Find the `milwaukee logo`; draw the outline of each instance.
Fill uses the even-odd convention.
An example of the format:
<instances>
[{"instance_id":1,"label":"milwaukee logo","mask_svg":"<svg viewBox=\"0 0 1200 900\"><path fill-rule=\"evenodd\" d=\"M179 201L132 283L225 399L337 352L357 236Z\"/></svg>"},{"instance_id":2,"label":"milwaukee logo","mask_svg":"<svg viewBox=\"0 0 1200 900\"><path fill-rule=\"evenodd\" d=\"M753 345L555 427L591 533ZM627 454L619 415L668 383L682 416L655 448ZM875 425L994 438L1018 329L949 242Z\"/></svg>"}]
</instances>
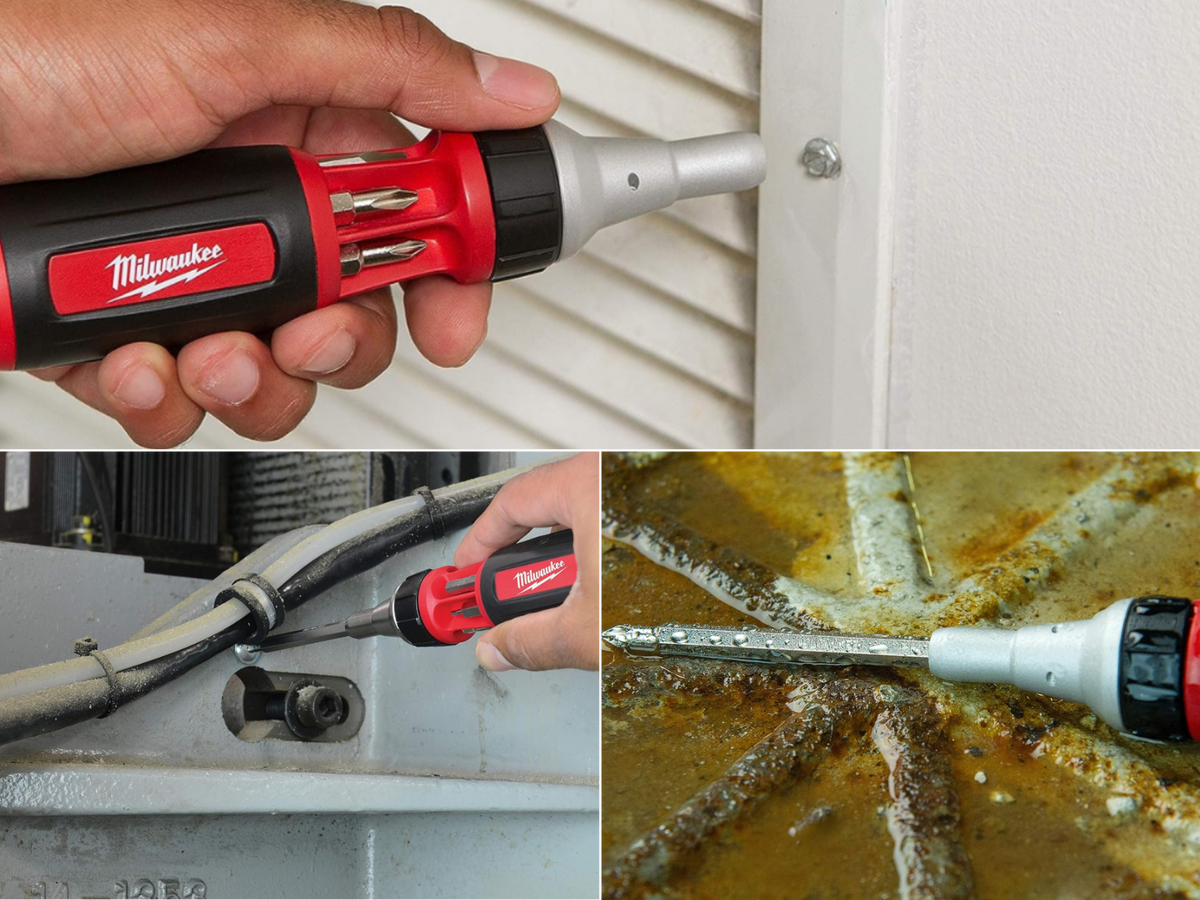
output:
<instances>
[{"instance_id":1,"label":"milwaukee logo","mask_svg":"<svg viewBox=\"0 0 1200 900\"><path fill-rule=\"evenodd\" d=\"M540 587L548 581L552 581L559 576L566 567L562 559L556 559L552 563L545 565L540 569L531 569L517 573L514 579L519 589L517 594L527 594L535 588Z\"/></svg>"},{"instance_id":2,"label":"milwaukee logo","mask_svg":"<svg viewBox=\"0 0 1200 900\"><path fill-rule=\"evenodd\" d=\"M112 303L137 295L145 298L181 283L191 282L226 262L222 248L218 243L203 247L194 242L192 248L186 252L155 258L148 253L140 256L136 254L118 255L105 267L113 272L112 288L115 292L133 288L106 301Z\"/></svg>"},{"instance_id":3,"label":"milwaukee logo","mask_svg":"<svg viewBox=\"0 0 1200 900\"><path fill-rule=\"evenodd\" d=\"M552 580L561 574L566 565L565 561L560 559L551 562L540 569L517 572L514 578L520 594L526 593Z\"/></svg>"}]
</instances>

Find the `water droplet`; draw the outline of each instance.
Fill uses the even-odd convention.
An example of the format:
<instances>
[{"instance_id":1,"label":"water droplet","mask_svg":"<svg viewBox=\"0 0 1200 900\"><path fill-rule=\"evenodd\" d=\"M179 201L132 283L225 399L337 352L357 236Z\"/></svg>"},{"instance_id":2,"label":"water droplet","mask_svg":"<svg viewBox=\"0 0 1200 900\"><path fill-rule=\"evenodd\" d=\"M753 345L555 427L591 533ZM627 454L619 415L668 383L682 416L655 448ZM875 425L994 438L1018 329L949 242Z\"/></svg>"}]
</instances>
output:
<instances>
[{"instance_id":1,"label":"water droplet","mask_svg":"<svg viewBox=\"0 0 1200 900\"><path fill-rule=\"evenodd\" d=\"M720 644L722 639L720 634L711 634L708 639L710 643L715 644Z\"/></svg>"},{"instance_id":2,"label":"water droplet","mask_svg":"<svg viewBox=\"0 0 1200 900\"><path fill-rule=\"evenodd\" d=\"M900 691L895 686L888 684L878 685L875 691L876 698L881 702L890 704L896 702L900 695Z\"/></svg>"},{"instance_id":3,"label":"water droplet","mask_svg":"<svg viewBox=\"0 0 1200 900\"><path fill-rule=\"evenodd\" d=\"M774 644L773 639L766 639L764 646L767 648L773 648Z\"/></svg>"},{"instance_id":4,"label":"water droplet","mask_svg":"<svg viewBox=\"0 0 1200 900\"><path fill-rule=\"evenodd\" d=\"M744 645L748 642L748 638L746 634L738 633L733 638L734 643L740 646Z\"/></svg>"},{"instance_id":5,"label":"water droplet","mask_svg":"<svg viewBox=\"0 0 1200 900\"><path fill-rule=\"evenodd\" d=\"M1052 671L1048 671L1045 677L1046 681L1049 686L1054 686L1056 682L1056 677Z\"/></svg>"},{"instance_id":6,"label":"water droplet","mask_svg":"<svg viewBox=\"0 0 1200 900\"><path fill-rule=\"evenodd\" d=\"M880 654L885 653L889 650L886 644L875 644L868 647L868 652L875 654Z\"/></svg>"},{"instance_id":7,"label":"water droplet","mask_svg":"<svg viewBox=\"0 0 1200 900\"><path fill-rule=\"evenodd\" d=\"M678 643L686 641L688 636L686 631L682 630L677 630L671 633L672 640Z\"/></svg>"}]
</instances>

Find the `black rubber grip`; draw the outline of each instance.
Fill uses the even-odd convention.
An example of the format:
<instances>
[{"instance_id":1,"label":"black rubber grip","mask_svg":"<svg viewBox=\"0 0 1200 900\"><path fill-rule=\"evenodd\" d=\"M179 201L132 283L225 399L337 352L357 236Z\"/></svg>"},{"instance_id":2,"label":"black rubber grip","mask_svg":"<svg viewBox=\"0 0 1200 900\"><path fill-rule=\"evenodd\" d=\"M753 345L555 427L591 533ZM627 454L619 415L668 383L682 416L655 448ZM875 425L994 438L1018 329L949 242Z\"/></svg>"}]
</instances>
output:
<instances>
[{"instance_id":1,"label":"black rubber grip","mask_svg":"<svg viewBox=\"0 0 1200 900\"><path fill-rule=\"evenodd\" d=\"M1129 606L1122 639L1119 669L1119 701L1124 728L1133 735L1161 740L1188 740L1188 731L1183 693L1184 663L1194 604L1188 599L1155 595L1133 599Z\"/></svg>"},{"instance_id":2,"label":"black rubber grip","mask_svg":"<svg viewBox=\"0 0 1200 900\"><path fill-rule=\"evenodd\" d=\"M491 281L496 282L544 270L560 257L563 229L562 202L556 164L544 129L540 126L521 130L482 132L475 135L491 188L496 231L496 256Z\"/></svg>"},{"instance_id":3,"label":"black rubber grip","mask_svg":"<svg viewBox=\"0 0 1200 900\"><path fill-rule=\"evenodd\" d=\"M289 151L284 147L262 146L203 151L166 162L70 180L31 182L0 187L0 244L7 269L16 337L18 369L93 360L124 344L147 339L173 349L202 335L229 330L265 332L317 306L316 252L304 190ZM182 235L254 223L266 225L276 249L274 273L260 283L94 309L66 315L57 312L51 294L49 268L50 258L77 251L126 245L147 240Z\"/></svg>"},{"instance_id":4,"label":"black rubber grip","mask_svg":"<svg viewBox=\"0 0 1200 900\"><path fill-rule=\"evenodd\" d=\"M486 560L479 574L479 595L488 618L496 624L530 613L559 606L566 600L575 578L557 577L553 571L542 573L530 584L527 595L520 594L502 600L497 581L505 574L517 570L537 572L538 563L547 563L565 557L571 557L570 566L574 570L573 532L568 529L523 541L498 551ZM547 579L543 589L536 583L542 578Z\"/></svg>"}]
</instances>

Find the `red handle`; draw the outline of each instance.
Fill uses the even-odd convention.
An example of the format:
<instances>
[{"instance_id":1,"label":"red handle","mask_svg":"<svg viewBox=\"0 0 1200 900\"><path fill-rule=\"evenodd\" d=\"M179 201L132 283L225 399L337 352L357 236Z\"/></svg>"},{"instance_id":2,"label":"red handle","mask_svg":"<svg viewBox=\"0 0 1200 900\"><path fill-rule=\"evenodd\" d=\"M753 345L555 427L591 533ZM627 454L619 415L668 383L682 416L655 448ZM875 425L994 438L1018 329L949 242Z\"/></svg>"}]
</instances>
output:
<instances>
[{"instance_id":1,"label":"red handle","mask_svg":"<svg viewBox=\"0 0 1200 900\"><path fill-rule=\"evenodd\" d=\"M572 531L564 530L524 541L498 551L485 561L460 569L449 566L430 571L422 580L417 601L421 624L441 644L456 644L467 640L477 631L493 627L503 621L562 605L575 582L577 573Z\"/></svg>"},{"instance_id":2,"label":"red handle","mask_svg":"<svg viewBox=\"0 0 1200 900\"><path fill-rule=\"evenodd\" d=\"M1193 741L1200 741L1200 600L1193 600L1193 612L1187 642L1184 663L1183 689L1184 695L1184 705L1188 730Z\"/></svg>"},{"instance_id":3,"label":"red handle","mask_svg":"<svg viewBox=\"0 0 1200 900\"><path fill-rule=\"evenodd\" d=\"M507 132L433 133L411 148L319 157L286 147L262 146L206 150L170 161L69 180L0 185L0 369L44 367L96 359L129 342L150 341L174 348L207 334L229 330L264 333L297 316L351 295L438 272L464 283L503 279L543 269L557 258L562 234L561 206L555 164L543 128Z\"/></svg>"}]
</instances>

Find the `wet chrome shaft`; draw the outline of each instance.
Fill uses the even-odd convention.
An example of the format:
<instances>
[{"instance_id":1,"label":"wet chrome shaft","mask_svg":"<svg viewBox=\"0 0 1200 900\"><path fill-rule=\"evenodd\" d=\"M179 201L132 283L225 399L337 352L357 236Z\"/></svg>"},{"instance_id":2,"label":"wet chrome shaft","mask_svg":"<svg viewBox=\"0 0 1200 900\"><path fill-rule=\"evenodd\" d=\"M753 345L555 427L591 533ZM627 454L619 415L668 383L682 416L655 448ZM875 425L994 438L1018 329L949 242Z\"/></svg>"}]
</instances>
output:
<instances>
[{"instance_id":1,"label":"wet chrome shaft","mask_svg":"<svg viewBox=\"0 0 1200 900\"><path fill-rule=\"evenodd\" d=\"M666 657L696 657L759 662L774 664L844 665L862 664L888 666L927 667L929 642L922 638L818 632L786 632L764 629L693 625L666 624L654 627L632 626L616 626L603 632L602 637L608 645L635 655Z\"/></svg>"}]
</instances>

